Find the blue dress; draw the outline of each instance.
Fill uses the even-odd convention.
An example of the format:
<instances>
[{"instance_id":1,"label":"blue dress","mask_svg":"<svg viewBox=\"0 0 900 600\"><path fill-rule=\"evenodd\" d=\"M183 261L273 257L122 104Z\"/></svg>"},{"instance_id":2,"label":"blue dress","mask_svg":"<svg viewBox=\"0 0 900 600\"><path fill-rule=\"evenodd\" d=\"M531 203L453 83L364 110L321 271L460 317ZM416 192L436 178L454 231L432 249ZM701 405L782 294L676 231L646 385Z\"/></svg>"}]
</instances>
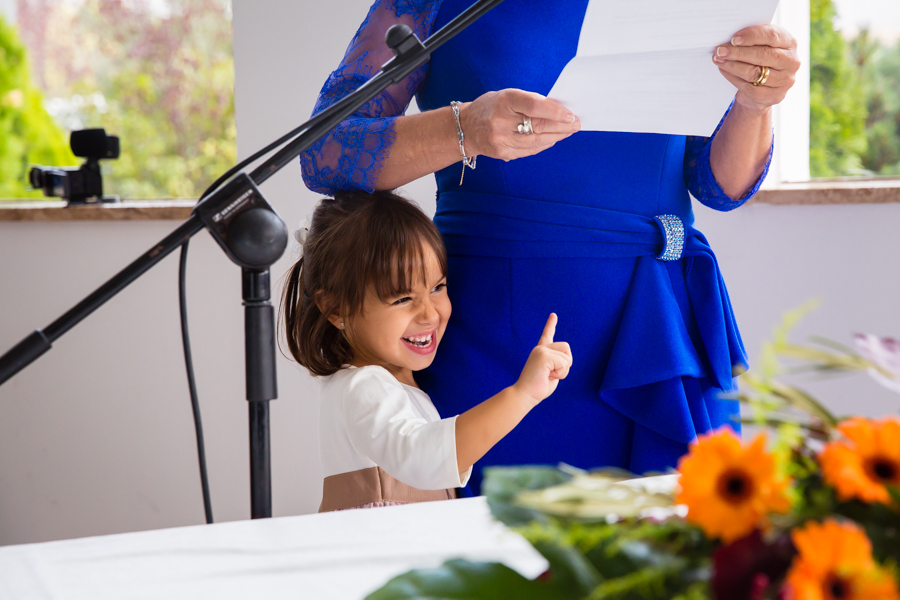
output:
<instances>
[{"instance_id":1,"label":"blue dress","mask_svg":"<svg viewBox=\"0 0 900 600\"><path fill-rule=\"evenodd\" d=\"M710 169L710 138L581 131L536 156L505 162L482 156L460 185L459 162L437 173L437 223L448 247L448 284L454 312L432 367L415 376L443 416L459 414L515 382L551 311L560 316L556 339L571 343L574 361L569 377L481 460L478 466L567 463L582 468L613 466L639 473L672 468L696 435L734 421L738 403L718 397L733 388L734 373L746 368L745 352L715 256L701 233L694 229L689 190L700 202L719 210L735 209L755 194L766 173L742 199L730 199L718 185ZM488 91L514 87L547 95L565 65L575 54L587 1L507 0L432 55L431 61L403 83L391 87L300 157L307 187L325 195L344 188L374 189L379 170L395 138L393 120L404 112L414 94L422 112L474 99ZM339 67L327 80L315 109L316 113L368 80L392 55L384 45L384 31L393 23L407 23L423 40L465 9L472 0L380 0L372 6ZM657 215L676 215L684 225L683 257L669 262L657 259L666 244L665 228ZM468 492L479 493L482 473L476 468Z\"/></svg>"}]
</instances>

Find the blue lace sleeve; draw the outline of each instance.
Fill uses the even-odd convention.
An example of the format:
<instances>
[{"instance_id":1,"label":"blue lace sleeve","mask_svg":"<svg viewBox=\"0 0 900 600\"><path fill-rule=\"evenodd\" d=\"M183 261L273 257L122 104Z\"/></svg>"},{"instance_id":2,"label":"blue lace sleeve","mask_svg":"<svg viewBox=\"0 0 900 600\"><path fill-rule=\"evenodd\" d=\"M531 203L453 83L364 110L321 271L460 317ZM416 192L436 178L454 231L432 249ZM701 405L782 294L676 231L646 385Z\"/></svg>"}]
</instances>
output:
<instances>
[{"instance_id":1,"label":"blue lace sleeve","mask_svg":"<svg viewBox=\"0 0 900 600\"><path fill-rule=\"evenodd\" d=\"M756 194L768 174L771 163L774 144L774 133L766 165L762 174L750 190L738 199L733 199L724 192L716 180L711 168L710 156L711 142L720 129L731 109L730 105L711 138L688 136L686 142L684 164L684 179L692 195L704 205L719 211L730 211L742 205Z\"/></svg>"},{"instance_id":2,"label":"blue lace sleeve","mask_svg":"<svg viewBox=\"0 0 900 600\"><path fill-rule=\"evenodd\" d=\"M340 189L360 189L370 192L374 190L382 166L395 139L394 119L405 111L427 73L428 63L410 75L406 81L389 87L361 108L300 156L303 178L309 190L329 195ZM351 42L339 67L327 79L318 97L313 114L320 112L355 90L372 77L393 55L384 42L385 31L391 26L400 23L408 25L423 41L429 34L442 0L376 0Z\"/></svg>"}]
</instances>

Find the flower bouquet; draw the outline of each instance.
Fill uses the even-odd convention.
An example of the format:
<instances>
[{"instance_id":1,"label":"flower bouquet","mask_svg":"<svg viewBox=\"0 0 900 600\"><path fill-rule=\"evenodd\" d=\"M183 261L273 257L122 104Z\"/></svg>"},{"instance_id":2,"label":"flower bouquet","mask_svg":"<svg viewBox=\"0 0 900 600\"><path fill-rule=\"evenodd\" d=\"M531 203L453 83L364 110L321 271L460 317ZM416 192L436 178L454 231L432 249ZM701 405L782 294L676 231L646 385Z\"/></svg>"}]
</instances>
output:
<instances>
[{"instance_id":1,"label":"flower bouquet","mask_svg":"<svg viewBox=\"0 0 900 600\"><path fill-rule=\"evenodd\" d=\"M751 407L749 422L763 432L745 444L727 427L700 437L678 464L677 474L638 479L627 473L607 471L585 472L567 467L518 467L486 469L483 488L494 516L523 535L550 562L548 571L532 581L501 564L452 560L435 569L413 571L393 579L367 599L571 599L760 600L769 598L803 600L873 599L900 600L900 419L893 417L876 420L858 417L838 418L805 391L778 380L787 372L777 359L788 356L795 364L791 370L824 372L866 370L888 386L900 392L900 342L857 335L855 350L822 339L804 347L787 342L787 332L800 313L793 313L766 348L760 373L742 375L739 398Z\"/></svg>"}]
</instances>

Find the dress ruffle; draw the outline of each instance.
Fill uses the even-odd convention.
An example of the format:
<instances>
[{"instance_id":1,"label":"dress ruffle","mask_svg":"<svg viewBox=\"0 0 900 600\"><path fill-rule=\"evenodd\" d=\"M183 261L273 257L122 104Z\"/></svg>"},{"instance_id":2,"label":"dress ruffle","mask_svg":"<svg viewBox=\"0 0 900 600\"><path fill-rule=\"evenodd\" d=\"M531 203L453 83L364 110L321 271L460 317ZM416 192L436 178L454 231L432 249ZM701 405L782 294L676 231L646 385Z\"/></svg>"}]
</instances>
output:
<instances>
[{"instance_id":1,"label":"dress ruffle","mask_svg":"<svg viewBox=\"0 0 900 600\"><path fill-rule=\"evenodd\" d=\"M499 256L514 258L591 257L602 258L636 257L635 271L607 365L598 393L599 399L640 425L682 445L726 420L733 409L733 402L717 407L708 392L714 387L727 392L734 389L734 376L747 368L746 355L716 258L703 234L685 223L685 247L681 260L668 263L657 259L665 243L662 231L653 217L594 208L476 193L457 192L440 194L435 221L444 236L450 255Z\"/></svg>"},{"instance_id":2,"label":"dress ruffle","mask_svg":"<svg viewBox=\"0 0 900 600\"><path fill-rule=\"evenodd\" d=\"M687 378L703 380L724 391L733 391L733 376L746 369L747 359L724 284L714 256L702 236L696 232L689 237L684 257L684 283L699 340L692 339L665 263L647 255L638 259L632 284L599 394L602 400L634 421L672 440L688 443L717 424L720 419L710 417L709 409L695 382L686 382Z\"/></svg>"}]
</instances>

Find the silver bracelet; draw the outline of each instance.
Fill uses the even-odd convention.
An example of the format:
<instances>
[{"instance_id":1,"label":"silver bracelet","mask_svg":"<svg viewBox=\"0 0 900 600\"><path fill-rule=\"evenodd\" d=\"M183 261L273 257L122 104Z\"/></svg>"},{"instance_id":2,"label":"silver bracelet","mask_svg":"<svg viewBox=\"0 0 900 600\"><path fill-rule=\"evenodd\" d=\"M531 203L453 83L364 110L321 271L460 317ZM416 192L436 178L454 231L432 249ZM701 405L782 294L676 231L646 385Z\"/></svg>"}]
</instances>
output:
<instances>
[{"instance_id":1,"label":"silver bracelet","mask_svg":"<svg viewBox=\"0 0 900 600\"><path fill-rule=\"evenodd\" d=\"M464 134L461 127L459 109L459 102L452 100L451 105L454 115L457 127L458 135L458 139L461 156L461 160L463 164L460 185L462 185L466 166L475 170L477 157L468 158L466 155L464 145Z\"/></svg>"}]
</instances>

